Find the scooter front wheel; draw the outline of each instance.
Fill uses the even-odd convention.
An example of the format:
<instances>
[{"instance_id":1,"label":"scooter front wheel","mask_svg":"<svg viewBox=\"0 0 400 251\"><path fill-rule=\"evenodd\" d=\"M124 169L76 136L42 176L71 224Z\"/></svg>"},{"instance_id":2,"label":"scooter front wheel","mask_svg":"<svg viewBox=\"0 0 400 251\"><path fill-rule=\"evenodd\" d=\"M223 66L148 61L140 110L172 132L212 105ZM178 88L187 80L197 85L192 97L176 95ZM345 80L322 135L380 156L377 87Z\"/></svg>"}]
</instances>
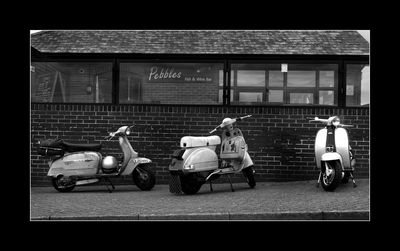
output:
<instances>
[{"instance_id":1,"label":"scooter front wheel","mask_svg":"<svg viewBox=\"0 0 400 251\"><path fill-rule=\"evenodd\" d=\"M70 180L71 179L66 178L63 176L59 176L55 178L52 178L52 184L55 189L60 192L69 192L73 190L75 186L75 182Z\"/></svg>"},{"instance_id":2,"label":"scooter front wheel","mask_svg":"<svg viewBox=\"0 0 400 251\"><path fill-rule=\"evenodd\" d=\"M325 164L325 170L322 174L322 180L321 184L324 190L327 191L334 191L341 181L342 177L342 173L340 161L338 160L334 160L336 161L327 161L323 164Z\"/></svg>"},{"instance_id":3,"label":"scooter front wheel","mask_svg":"<svg viewBox=\"0 0 400 251\"><path fill-rule=\"evenodd\" d=\"M242 170L243 174L245 177L247 182L250 187L250 188L254 188L256 185L255 179L254 176L254 170L253 166L250 166Z\"/></svg>"},{"instance_id":4,"label":"scooter front wheel","mask_svg":"<svg viewBox=\"0 0 400 251\"><path fill-rule=\"evenodd\" d=\"M143 164L135 168L135 169L132 173L132 177L135 184L138 188L144 191L146 191L150 190L154 187L155 183L155 175L153 171L151 169L149 165Z\"/></svg>"}]
</instances>

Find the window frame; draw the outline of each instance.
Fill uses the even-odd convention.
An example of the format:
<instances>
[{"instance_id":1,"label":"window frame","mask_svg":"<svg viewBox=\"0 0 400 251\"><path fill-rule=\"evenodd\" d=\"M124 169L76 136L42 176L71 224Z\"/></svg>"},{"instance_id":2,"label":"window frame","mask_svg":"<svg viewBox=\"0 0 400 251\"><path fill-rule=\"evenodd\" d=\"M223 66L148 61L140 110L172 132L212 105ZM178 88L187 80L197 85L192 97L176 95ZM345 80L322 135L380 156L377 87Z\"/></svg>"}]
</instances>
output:
<instances>
[{"instance_id":1,"label":"window frame","mask_svg":"<svg viewBox=\"0 0 400 251\"><path fill-rule=\"evenodd\" d=\"M333 87L320 87L319 83L320 77L320 71L324 71L324 69L311 70L316 72L315 77L315 87L288 87L288 76L287 71L283 73L283 87L274 86L270 87L269 84L269 71L266 69L265 80L265 87L243 87L237 86L237 73L238 69L233 70L235 75L235 80L233 84L234 90L239 90L247 91L253 89L253 91L264 89L263 91L263 103L247 103L236 101L233 102L234 105L239 105L247 106L245 105L268 106L304 106L327 107L331 108L334 107L340 107L339 96L341 81L340 75L341 67L341 60L286 60L279 59L275 60L228 60L228 66L230 71L232 69L232 65L239 64L262 64L266 65L271 64L286 64L290 67L291 64L302 65L316 65L333 64L337 66L337 70L335 71L334 80L337 84ZM312 90L314 102L313 104L297 104L284 103L290 101L289 97L289 93L298 92L311 92L308 90ZM319 104L319 91L325 91L334 90L334 105L329 105ZM283 90L283 102L268 102L269 90ZM234 99L238 100L239 95L238 91L234 91ZM230 84L228 87L232 87Z\"/></svg>"},{"instance_id":2,"label":"window frame","mask_svg":"<svg viewBox=\"0 0 400 251\"><path fill-rule=\"evenodd\" d=\"M236 64L338 64L337 78L337 88L335 92L336 105L324 105L312 104L311 106L326 108L346 108L346 64L366 64L370 65L369 55L266 55L232 55L228 54L208 55L195 55L153 54L146 55L130 54L121 54L109 53L105 54L93 53L77 53L72 55L68 53L38 53L40 54L31 55L30 62L95 62L112 63L112 94L111 103L55 103L42 103L47 104L110 105L136 105L129 103L119 103L119 63L124 62L141 63L157 62L164 63L220 63L224 65L223 73L223 85L218 87L220 91L222 89L223 102L218 104L179 104L179 105L202 106L222 106L226 107L245 106L249 106L246 104L235 104L230 102L230 93L232 89L230 83L231 77L231 65ZM303 107L307 105L299 104L287 104L279 103L253 103L252 106L263 107L268 106L275 107L273 106ZM174 106L173 104L141 104L146 105L151 105ZM280 87L268 87L272 90L284 90ZM267 99L269 93L264 91L263 95L263 99ZM351 108L362 108L362 106L351 106ZM326 87L320 87L321 90ZM41 102L30 102L34 103L41 103Z\"/></svg>"},{"instance_id":3,"label":"window frame","mask_svg":"<svg viewBox=\"0 0 400 251\"><path fill-rule=\"evenodd\" d=\"M33 103L52 104L74 104L83 105L87 104L100 105L104 105L115 104L115 88L114 90L115 84L114 85L115 77L115 59L105 58L100 59L88 58L50 58L44 57L46 58L35 58L33 61L31 58L30 64L35 63L55 63L53 62L62 63L75 63L73 62L80 63L111 63L112 66L111 71L111 85L112 83L111 90L111 102L92 103L84 102L35 102ZM32 80L30 75L30 77L30 93L31 91L31 82ZM31 100L31 95L30 98Z\"/></svg>"}]
</instances>

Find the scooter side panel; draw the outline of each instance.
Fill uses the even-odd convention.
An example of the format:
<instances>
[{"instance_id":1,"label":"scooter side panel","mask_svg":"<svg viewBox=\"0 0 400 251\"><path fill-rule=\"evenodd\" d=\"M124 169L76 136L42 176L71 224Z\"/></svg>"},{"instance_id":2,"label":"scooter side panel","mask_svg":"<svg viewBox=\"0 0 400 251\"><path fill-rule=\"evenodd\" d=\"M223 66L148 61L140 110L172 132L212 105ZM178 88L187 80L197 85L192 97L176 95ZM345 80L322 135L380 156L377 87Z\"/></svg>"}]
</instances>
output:
<instances>
[{"instance_id":1,"label":"scooter side panel","mask_svg":"<svg viewBox=\"0 0 400 251\"><path fill-rule=\"evenodd\" d=\"M183 166L184 170L186 166L194 165L193 166L195 167L192 169L186 171L193 172L206 171L210 170L214 170L218 168L218 157L214 150L212 150L207 147L203 147L205 148L199 148L194 150L187 154L186 152L184 153L183 158L184 159Z\"/></svg>"},{"instance_id":2,"label":"scooter side panel","mask_svg":"<svg viewBox=\"0 0 400 251\"><path fill-rule=\"evenodd\" d=\"M348 135L346 129L342 128L337 128L335 131L335 140L336 150L341 156L343 161L342 164L344 169L347 170L352 170L350 162L351 164L349 149L349 144Z\"/></svg>"},{"instance_id":3,"label":"scooter side panel","mask_svg":"<svg viewBox=\"0 0 400 251\"><path fill-rule=\"evenodd\" d=\"M319 170L321 167L321 159L322 155L326 152L326 144L327 134L327 130L328 129L324 128L318 131L316 135L314 150L315 150L315 158L316 164Z\"/></svg>"},{"instance_id":4,"label":"scooter side panel","mask_svg":"<svg viewBox=\"0 0 400 251\"><path fill-rule=\"evenodd\" d=\"M101 154L97 152L73 152L75 153L70 153L63 156L62 158L58 159L52 163L47 175L55 177L60 174L65 176L82 175L93 175L97 174L99 165L102 158Z\"/></svg>"}]
</instances>

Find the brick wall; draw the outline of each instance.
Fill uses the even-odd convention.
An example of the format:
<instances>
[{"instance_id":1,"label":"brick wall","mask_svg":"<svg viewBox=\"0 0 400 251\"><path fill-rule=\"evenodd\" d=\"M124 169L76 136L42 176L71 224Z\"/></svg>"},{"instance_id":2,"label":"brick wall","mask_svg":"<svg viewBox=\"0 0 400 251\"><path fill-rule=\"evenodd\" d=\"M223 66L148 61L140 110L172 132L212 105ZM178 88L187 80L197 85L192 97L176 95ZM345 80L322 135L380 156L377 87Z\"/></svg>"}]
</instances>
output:
<instances>
[{"instance_id":1,"label":"brick wall","mask_svg":"<svg viewBox=\"0 0 400 251\"><path fill-rule=\"evenodd\" d=\"M48 158L37 155L37 141L50 138L59 138L76 143L103 143L102 154L122 156L117 140L107 142L102 139L109 131L114 131L123 125L131 125L134 121L137 125L129 138L134 149L143 157L150 158L154 163L158 184L166 184L169 178L168 167L172 152L179 147L180 138L187 135L196 136L207 136L209 131L219 124L223 118L241 116L250 114L254 116L237 124L242 131L249 147L249 153L255 163L256 181L281 181L317 179L318 171L315 166L314 151L313 147L315 135L322 124L308 122L308 117L319 116L323 118L334 115L340 115L343 123L356 125L349 129L349 136L358 161L355 173L356 177L369 177L369 108L361 108L271 107L231 107L227 108L212 106L170 106L120 105L31 104L31 182L32 186L41 185L51 185L46 175L48 170L47 162ZM127 177L118 179L115 183L131 183L131 179ZM241 175L235 175L233 181L244 181ZM224 182L228 179L222 178L219 182Z\"/></svg>"}]
</instances>

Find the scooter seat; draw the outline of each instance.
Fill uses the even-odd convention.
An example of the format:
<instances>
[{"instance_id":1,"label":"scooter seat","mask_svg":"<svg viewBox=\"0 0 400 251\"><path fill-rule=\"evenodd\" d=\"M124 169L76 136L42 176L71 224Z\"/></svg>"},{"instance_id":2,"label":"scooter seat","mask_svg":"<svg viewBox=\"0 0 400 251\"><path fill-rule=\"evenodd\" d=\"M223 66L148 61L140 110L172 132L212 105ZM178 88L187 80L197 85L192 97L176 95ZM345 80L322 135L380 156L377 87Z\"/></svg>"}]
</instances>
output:
<instances>
[{"instance_id":1,"label":"scooter seat","mask_svg":"<svg viewBox=\"0 0 400 251\"><path fill-rule=\"evenodd\" d=\"M102 146L100 142L100 144L94 143L88 144L84 144L78 143L80 144L72 143L71 143L63 141L63 149L67 152L86 151L100 151L100 150Z\"/></svg>"},{"instance_id":2,"label":"scooter seat","mask_svg":"<svg viewBox=\"0 0 400 251\"><path fill-rule=\"evenodd\" d=\"M186 136L181 138L180 145L182 147L187 147L185 148L194 147L212 146L219 145L221 142L220 137L215 135L214 136L202 137Z\"/></svg>"}]
</instances>

